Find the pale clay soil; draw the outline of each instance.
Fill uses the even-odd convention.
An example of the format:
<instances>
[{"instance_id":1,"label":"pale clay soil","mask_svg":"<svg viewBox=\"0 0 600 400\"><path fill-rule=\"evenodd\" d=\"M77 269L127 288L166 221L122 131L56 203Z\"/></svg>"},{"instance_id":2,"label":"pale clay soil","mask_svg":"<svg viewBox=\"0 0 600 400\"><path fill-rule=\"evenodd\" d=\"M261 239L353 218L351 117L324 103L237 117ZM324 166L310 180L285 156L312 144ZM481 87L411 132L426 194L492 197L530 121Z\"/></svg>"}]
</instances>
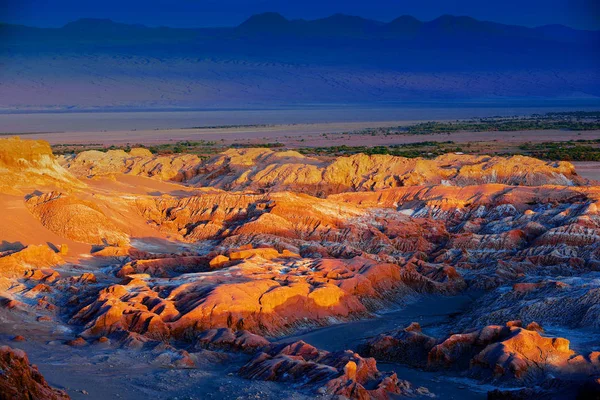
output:
<instances>
[{"instance_id":1,"label":"pale clay soil","mask_svg":"<svg viewBox=\"0 0 600 400\"><path fill-rule=\"evenodd\" d=\"M111 145L168 143L187 140L194 141L214 141L221 145L240 144L251 144L279 142L291 148L308 147L323 147L344 145L349 146L368 146L402 144L429 141L453 141L457 143L476 142L490 142L494 141L511 143L580 140L591 140L600 138L600 131L589 131L579 132L555 130L500 132L458 132L450 134L413 135L405 134L384 136L380 135L375 136L362 134L341 134L345 132L350 132L373 127L391 127L408 125L419 121L383 121L363 123L325 123L232 128L198 129L135 130L83 131L36 133L28 133L22 138L46 140L52 144L90 144Z\"/></svg>"}]
</instances>

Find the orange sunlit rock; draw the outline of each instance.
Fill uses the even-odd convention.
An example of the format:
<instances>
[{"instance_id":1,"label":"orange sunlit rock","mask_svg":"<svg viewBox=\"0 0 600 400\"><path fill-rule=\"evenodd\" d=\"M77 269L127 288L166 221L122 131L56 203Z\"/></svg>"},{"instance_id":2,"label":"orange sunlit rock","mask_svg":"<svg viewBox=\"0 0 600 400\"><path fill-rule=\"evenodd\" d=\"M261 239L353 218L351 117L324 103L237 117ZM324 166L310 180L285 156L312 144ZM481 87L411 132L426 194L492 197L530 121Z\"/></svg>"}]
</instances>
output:
<instances>
[{"instance_id":1,"label":"orange sunlit rock","mask_svg":"<svg viewBox=\"0 0 600 400\"><path fill-rule=\"evenodd\" d=\"M117 347L148 363L148 368L233 368L247 378L286 382L305 394L384 399L392 395L431 395L426 388L415 388L392 373L378 372L375 358L454 377L467 376L479 382L532 390L527 396L564 394L563 388L592 387L600 374L600 356L592 344L600 321L600 295L597 275L600 270L600 188L579 177L571 163L542 161L526 157L495 157L451 154L429 159L366 155L308 157L297 152L265 149L231 149L203 160L194 155L156 155L143 148L87 152L55 158L47 143L10 138L0 140L0 179L0 205L6 210L0 231L0 309L4 337L23 336L34 351L50 343L66 353L86 357L100 349L110 361ZM331 331L352 350L331 353L300 341L285 342L289 335L323 339ZM407 313L420 322L403 326ZM402 325L388 333L396 318L402 319ZM582 341L580 329L591 335Z\"/></svg>"},{"instance_id":2,"label":"orange sunlit rock","mask_svg":"<svg viewBox=\"0 0 600 400\"><path fill-rule=\"evenodd\" d=\"M69 399L69 396L63 391L50 387L38 369L30 364L26 353L21 350L11 348L3 345L0 349L0 369L2 372L0 375L0 392L2 398L11 399L18 399L23 398L37 400L60 400Z\"/></svg>"}]
</instances>

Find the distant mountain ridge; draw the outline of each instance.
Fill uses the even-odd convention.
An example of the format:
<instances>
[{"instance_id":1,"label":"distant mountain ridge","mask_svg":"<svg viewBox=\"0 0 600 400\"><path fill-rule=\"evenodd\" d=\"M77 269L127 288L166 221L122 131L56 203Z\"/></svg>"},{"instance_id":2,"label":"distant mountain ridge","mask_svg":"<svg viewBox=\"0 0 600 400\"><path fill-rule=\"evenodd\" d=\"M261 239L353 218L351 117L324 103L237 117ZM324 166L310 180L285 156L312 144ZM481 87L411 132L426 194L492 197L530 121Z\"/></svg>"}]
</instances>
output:
<instances>
[{"instance_id":1,"label":"distant mountain ridge","mask_svg":"<svg viewBox=\"0 0 600 400\"><path fill-rule=\"evenodd\" d=\"M332 65L355 65L390 66L410 59L416 67L427 67L433 61L439 61L439 51L451 68L461 68L464 64L487 69L509 58L516 68L549 67L563 68L568 66L589 67L599 66L597 51L600 47L600 31L582 31L558 25L533 28L482 21L469 17L445 15L425 23L409 16L402 16L387 23L341 14L314 20L289 20L277 13L263 13L251 17L238 26L229 28L201 28L187 29L124 24L105 19L79 19L59 28L35 28L5 24L0 26L0 51L23 52L80 52L85 51L161 55L173 55L247 58L294 63L312 63ZM457 53L455 58L442 54L450 49Z\"/></svg>"},{"instance_id":2,"label":"distant mountain ridge","mask_svg":"<svg viewBox=\"0 0 600 400\"><path fill-rule=\"evenodd\" d=\"M59 28L41 28L19 25L0 23L0 29L5 32L13 30L51 33L72 33L85 34L102 32L116 34L136 31L148 33L153 32L179 32L184 35L192 33L203 34L228 33L261 34L266 33L312 35L331 35L340 36L360 34L370 36L375 36L395 34L400 37L404 34L470 34L477 33L535 37L542 39L552 39L575 40L587 36L596 40L600 39L600 31L579 30L562 25L549 25L532 28L479 20L466 16L443 15L431 21L421 21L412 16L403 15L387 23L356 16L341 14L335 14L328 17L312 20L291 20L276 12L268 12L252 16L237 26L217 28L189 28L149 27L144 25L115 22L109 19L83 18L70 22Z\"/></svg>"},{"instance_id":3,"label":"distant mountain ridge","mask_svg":"<svg viewBox=\"0 0 600 400\"><path fill-rule=\"evenodd\" d=\"M500 32L523 33L528 31L533 35L537 36L536 31L543 37L547 27L552 27L569 33L576 32L594 34L599 35L600 31L589 31L579 30L562 25L550 25L533 28L479 20L466 16L443 15L433 20L425 22L408 15L401 16L387 23L356 16L341 14L335 14L325 18L313 20L289 20L277 13L263 13L251 17L237 27L248 31L256 30L262 32L268 29L273 32L277 32L277 29L286 29L298 33L303 30L316 29L320 28L325 30L330 29L327 33L344 34L351 32L357 32L375 35L379 34L411 32L416 33L420 30L424 32L466 32L470 33L477 32ZM333 31L334 27L337 31Z\"/></svg>"},{"instance_id":4,"label":"distant mountain ridge","mask_svg":"<svg viewBox=\"0 0 600 400\"><path fill-rule=\"evenodd\" d=\"M19 104L38 103L36 84L57 91L59 79L66 79L75 88L64 96L80 99L84 90L86 103L138 104L135 89L146 87L144 97L163 105L198 104L199 90L216 94L222 101L258 99L262 102L383 101L421 100L430 98L511 97L600 97L600 31L583 31L560 25L550 25L533 28L478 20L467 16L443 15L431 21L421 21L411 16L401 16L388 23L340 13L314 20L290 20L277 13L265 13L252 16L238 26L217 28L171 28L119 23L106 19L79 19L59 28L38 28L0 23L0 61L6 67L3 72L4 88L15 88ZM115 82L129 82L140 80L129 95L119 93ZM5 96L0 105L13 106L13 96ZM77 105L77 100L61 100L60 104ZM202 93L202 104L209 101L206 93ZM22 71L23 64L32 66Z\"/></svg>"}]
</instances>

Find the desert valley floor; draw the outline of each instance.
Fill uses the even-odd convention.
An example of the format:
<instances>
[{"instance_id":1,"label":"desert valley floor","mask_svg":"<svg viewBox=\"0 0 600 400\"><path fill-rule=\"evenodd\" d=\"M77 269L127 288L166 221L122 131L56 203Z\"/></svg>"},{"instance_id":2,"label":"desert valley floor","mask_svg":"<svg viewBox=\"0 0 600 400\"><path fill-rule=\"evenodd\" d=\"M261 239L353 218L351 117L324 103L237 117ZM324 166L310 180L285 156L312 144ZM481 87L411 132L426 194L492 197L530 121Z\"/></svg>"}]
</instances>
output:
<instances>
[{"instance_id":1,"label":"desert valley floor","mask_svg":"<svg viewBox=\"0 0 600 400\"><path fill-rule=\"evenodd\" d=\"M308 399L313 398L390 399L406 397L452 399L600 399L600 184L568 162L550 162L517 155L508 157L448 153L431 159L359 154L336 157L307 156L293 150L234 147L204 159L192 154L156 155L144 148L54 155L48 142L27 135L0 139L0 392L0 399L27 393L28 398L63 399L149 398L166 399Z\"/></svg>"}]
</instances>

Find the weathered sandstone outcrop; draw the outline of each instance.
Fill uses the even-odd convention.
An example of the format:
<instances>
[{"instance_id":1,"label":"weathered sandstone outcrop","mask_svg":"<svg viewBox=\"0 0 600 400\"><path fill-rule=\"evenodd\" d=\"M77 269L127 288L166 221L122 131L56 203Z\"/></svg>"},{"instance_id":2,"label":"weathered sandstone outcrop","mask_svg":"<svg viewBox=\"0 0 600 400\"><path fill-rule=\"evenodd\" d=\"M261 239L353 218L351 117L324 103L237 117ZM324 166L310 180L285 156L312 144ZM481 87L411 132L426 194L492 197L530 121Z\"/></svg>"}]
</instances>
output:
<instances>
[{"instance_id":1,"label":"weathered sandstone outcrop","mask_svg":"<svg viewBox=\"0 0 600 400\"><path fill-rule=\"evenodd\" d=\"M395 361L430 369L445 369L468 370L470 375L478 378L510 383L526 382L530 384L543 382L550 375L564 378L585 380L588 376L600 374L600 353L593 352L587 356L575 356L575 352L569 348L569 341L563 338L548 338L540 335L541 328L536 322L523 327L521 321L512 321L504 325L493 325L459 334L454 334L442 340L433 338L422 333L420 326L414 323L409 327L375 337L367 342L362 349L362 353L379 359Z\"/></svg>"},{"instance_id":2,"label":"weathered sandstone outcrop","mask_svg":"<svg viewBox=\"0 0 600 400\"><path fill-rule=\"evenodd\" d=\"M571 185L585 182L575 174L574 167L568 163L547 163L527 157L517 156L510 158L445 155L433 160L413 159L383 155L369 156L362 154L338 158L332 161L321 161L292 151L276 152L266 149L232 149L216 156L202 164L196 177L189 182L198 185L216 187L229 190L263 190L274 191L289 190L300 191L319 196L349 191L370 191L402 186L435 185L446 183L462 186L487 183L502 183L512 185L537 185L548 184Z\"/></svg>"},{"instance_id":3,"label":"weathered sandstone outcrop","mask_svg":"<svg viewBox=\"0 0 600 400\"><path fill-rule=\"evenodd\" d=\"M587 329L592 342L600 319L600 187L586 186L568 163L550 163L523 157L504 158L449 155L432 160L360 155L335 158L312 158L297 153L255 149L233 149L203 161L192 155L154 156L146 150L86 152L62 160L68 171L57 165L46 143L12 140L0 142L0 176L8 174L7 211L27 217L28 224L10 223L27 233L6 238L0 256L0 309L10 321L28 321L37 329L49 331L59 323L68 323L69 335L56 342L91 351L99 345L152 352L153 367L194 368L205 353L244 362L255 356L241 371L246 377L288 382L304 391L357 398L385 397L388 393L419 394L390 374L379 374L373 361L351 352L326 353L304 343L276 345L268 341L301 330L375 316L376 312L433 294L441 300L469 289L488 291L462 311L436 327L414 325L374 338L358 353L451 375L464 375L501 385L535 387L535 393L551 394L555 385L573 388L598 377L598 352L563 328ZM83 177L128 174L186 183L195 188L144 179L88 180L87 191L70 173ZM571 350L567 339L548 337L535 322L572 340L580 355ZM37 337L24 330L5 337L24 336L29 346ZM63 244L59 250L29 243ZM142 180L146 186L142 191L132 185ZM430 332L448 332L445 337L433 337ZM15 152L1 147L9 142Z\"/></svg>"},{"instance_id":4,"label":"weathered sandstone outcrop","mask_svg":"<svg viewBox=\"0 0 600 400\"><path fill-rule=\"evenodd\" d=\"M98 206L91 202L82 200L74 196L56 192L51 192L36 196L32 196L27 199L26 204L31 213L38 218L43 225L51 231L63 237L85 243L101 245L123 245L129 242L128 236L119 229L114 222L107 218Z\"/></svg>"},{"instance_id":5,"label":"weathered sandstone outcrop","mask_svg":"<svg viewBox=\"0 0 600 400\"><path fill-rule=\"evenodd\" d=\"M56 161L49 144L44 141L22 140L18 137L0 139L0 193L21 194L22 190L39 189L50 186L68 189L75 187L85 187L73 175L60 166Z\"/></svg>"},{"instance_id":6,"label":"weathered sandstone outcrop","mask_svg":"<svg viewBox=\"0 0 600 400\"><path fill-rule=\"evenodd\" d=\"M154 155L145 148L132 148L129 153L122 150L109 150L105 152L94 150L82 152L76 155L63 157L58 161L77 177L95 177L113 174L130 174L138 176L153 177L163 180L182 181L190 179L196 175L196 170L201 160L196 155Z\"/></svg>"},{"instance_id":7,"label":"weathered sandstone outcrop","mask_svg":"<svg viewBox=\"0 0 600 400\"><path fill-rule=\"evenodd\" d=\"M194 155L149 155L146 151L133 149L130 153L120 150L111 150L107 152L87 151L63 160L63 165L77 176L92 176L121 173L160 178L164 180L186 181L194 185L232 190L273 191L293 191L307 193L321 197L334 193L353 191L370 191L403 186L433 185L448 184L459 186L490 183L501 183L511 185L537 185L552 184L568 186L582 184L586 181L577 176L572 165L565 162L549 163L528 157L516 156L509 158L498 157L445 155L432 160L418 158L414 159L384 155L368 155L360 154L338 158L331 161L306 156L294 151L284 151L278 152L267 149L230 149L203 162Z\"/></svg>"},{"instance_id":8,"label":"weathered sandstone outcrop","mask_svg":"<svg viewBox=\"0 0 600 400\"><path fill-rule=\"evenodd\" d=\"M164 257L152 259L140 259L129 262L119 269L116 276L123 277L135 274L146 274L157 277L173 277L182 273L203 272L210 270L209 262L210 258L205 256L182 256L178 255L173 257Z\"/></svg>"},{"instance_id":9,"label":"weathered sandstone outcrop","mask_svg":"<svg viewBox=\"0 0 600 400\"><path fill-rule=\"evenodd\" d=\"M183 337L212 328L229 328L262 334L279 335L299 327L328 324L335 320L347 320L363 316L402 295L421 293L454 293L464 288L464 282L456 272L418 262L402 266L377 262L360 257L349 260L324 259L316 261L287 256L282 253L271 261L260 256L267 249L257 249L262 251L258 253L240 251L229 255L249 256L230 267L206 273L185 274L169 279L150 278L148 274L131 274L126 284L114 285L102 290L95 301L78 312L72 322L85 324L84 337L108 335L116 331L130 331L154 338Z\"/></svg>"},{"instance_id":10,"label":"weathered sandstone outcrop","mask_svg":"<svg viewBox=\"0 0 600 400\"><path fill-rule=\"evenodd\" d=\"M214 350L238 351L252 353L270 346L270 342L263 337L244 330L239 331L235 331L229 328L221 328L217 329L211 329L200 333L197 338L196 347Z\"/></svg>"},{"instance_id":11,"label":"weathered sandstone outcrop","mask_svg":"<svg viewBox=\"0 0 600 400\"><path fill-rule=\"evenodd\" d=\"M154 199L139 199L136 204L140 213L149 223L166 232L181 235L181 239L189 241L204 240L219 240L225 249L246 244L280 246L293 252L308 256L314 256L316 246L322 249L321 254L339 257L342 253L359 255L365 252L373 254L413 253L429 251L446 241L448 236L442 222L420 219L416 220L402 214L388 211L368 210L345 204L292 193L278 193L263 195L229 194L221 193L181 198L165 197ZM342 244L347 250L340 249Z\"/></svg>"},{"instance_id":12,"label":"weathered sandstone outcrop","mask_svg":"<svg viewBox=\"0 0 600 400\"><path fill-rule=\"evenodd\" d=\"M511 318L517 318L527 322L535 321L567 327L574 329L581 328L589 328L596 329L600 328L600 283L598 279L598 273L591 273L572 278L552 279L544 279L514 284L508 290L494 291L480 299L477 308L465 314L458 323L463 327L476 325L495 324Z\"/></svg>"},{"instance_id":13,"label":"weathered sandstone outcrop","mask_svg":"<svg viewBox=\"0 0 600 400\"><path fill-rule=\"evenodd\" d=\"M65 400L70 398L64 391L50 387L36 366L30 364L27 355L21 350L11 348L7 346L0 346L0 399L5 400L27 399L36 400Z\"/></svg>"},{"instance_id":14,"label":"weathered sandstone outcrop","mask_svg":"<svg viewBox=\"0 0 600 400\"><path fill-rule=\"evenodd\" d=\"M253 359L239 371L242 376L251 379L270 380L300 384L306 388L311 388L318 394L336 395L353 399L387 399L390 394L412 395L413 391L408 382L399 380L395 373L382 373L377 370L375 359L369 358L363 358L351 351L347 351L331 353L319 350L303 341L272 346L263 352L259 352Z\"/></svg>"},{"instance_id":15,"label":"weathered sandstone outcrop","mask_svg":"<svg viewBox=\"0 0 600 400\"><path fill-rule=\"evenodd\" d=\"M427 358L430 351L438 342L438 340L423 333L421 327L418 323L413 323L407 327L393 332L378 336L370 340L358 350L361 353L380 360L393 361L417 367L425 367L427 364Z\"/></svg>"},{"instance_id":16,"label":"weathered sandstone outcrop","mask_svg":"<svg viewBox=\"0 0 600 400\"><path fill-rule=\"evenodd\" d=\"M63 258L45 245L36 246L32 245L18 251L8 251L0 254L0 290L8 288L15 278L20 278L24 277L25 273L29 271L36 271L39 269L51 267L64 263Z\"/></svg>"}]
</instances>

